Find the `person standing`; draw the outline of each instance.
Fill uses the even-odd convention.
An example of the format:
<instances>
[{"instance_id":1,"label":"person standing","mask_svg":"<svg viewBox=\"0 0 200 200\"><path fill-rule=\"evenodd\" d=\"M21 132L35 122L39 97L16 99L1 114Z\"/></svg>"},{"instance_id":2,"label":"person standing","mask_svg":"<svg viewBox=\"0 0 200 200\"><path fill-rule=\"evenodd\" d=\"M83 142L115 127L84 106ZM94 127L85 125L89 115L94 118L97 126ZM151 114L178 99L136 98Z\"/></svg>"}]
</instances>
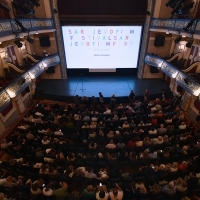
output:
<instances>
[{"instance_id":1,"label":"person standing","mask_svg":"<svg viewBox=\"0 0 200 200\"><path fill-rule=\"evenodd\" d=\"M150 94L147 88L145 91L144 98L144 100L149 100L150 98Z\"/></svg>"},{"instance_id":2,"label":"person standing","mask_svg":"<svg viewBox=\"0 0 200 200\"><path fill-rule=\"evenodd\" d=\"M116 100L115 94L114 93L111 97L110 106L111 106L111 110L113 110L115 108Z\"/></svg>"},{"instance_id":3,"label":"person standing","mask_svg":"<svg viewBox=\"0 0 200 200\"><path fill-rule=\"evenodd\" d=\"M129 98L130 103L134 103L135 99L135 94L133 90L131 90L131 91L128 98Z\"/></svg>"},{"instance_id":4,"label":"person standing","mask_svg":"<svg viewBox=\"0 0 200 200\"><path fill-rule=\"evenodd\" d=\"M101 92L99 92L99 102L101 106L102 109L103 107L104 101L103 96Z\"/></svg>"},{"instance_id":5,"label":"person standing","mask_svg":"<svg viewBox=\"0 0 200 200\"><path fill-rule=\"evenodd\" d=\"M74 98L74 103L76 108L79 108L79 96L77 94Z\"/></svg>"}]
</instances>

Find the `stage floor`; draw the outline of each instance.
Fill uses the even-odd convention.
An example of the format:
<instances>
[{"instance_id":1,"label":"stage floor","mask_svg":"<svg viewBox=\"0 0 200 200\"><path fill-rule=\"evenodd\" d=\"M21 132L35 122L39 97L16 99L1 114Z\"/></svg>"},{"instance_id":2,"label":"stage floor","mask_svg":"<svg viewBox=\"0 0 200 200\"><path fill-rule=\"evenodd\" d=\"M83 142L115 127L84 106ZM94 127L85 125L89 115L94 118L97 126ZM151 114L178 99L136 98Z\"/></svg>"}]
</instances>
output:
<instances>
[{"instance_id":1,"label":"stage floor","mask_svg":"<svg viewBox=\"0 0 200 200\"><path fill-rule=\"evenodd\" d=\"M138 79L137 77L129 76L116 77L110 76L90 76L86 77L70 77L65 80L43 80L38 84L36 89L36 93L41 93L51 95L64 96L71 97L76 95L89 97L93 96L98 97L98 93L101 91L104 97L111 97L113 93L118 97L123 97L128 96L131 90L133 90L137 96L143 96L146 88L148 88L150 94L160 94L164 90L169 90L169 87L163 79Z\"/></svg>"}]
</instances>

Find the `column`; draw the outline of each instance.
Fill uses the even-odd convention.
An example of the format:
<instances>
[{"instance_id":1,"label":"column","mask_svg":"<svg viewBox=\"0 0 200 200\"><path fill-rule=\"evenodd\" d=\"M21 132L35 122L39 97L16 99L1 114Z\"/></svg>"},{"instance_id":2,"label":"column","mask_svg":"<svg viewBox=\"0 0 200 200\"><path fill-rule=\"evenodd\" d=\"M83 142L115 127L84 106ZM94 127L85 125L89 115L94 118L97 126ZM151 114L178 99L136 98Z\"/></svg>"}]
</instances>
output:
<instances>
[{"instance_id":1,"label":"column","mask_svg":"<svg viewBox=\"0 0 200 200\"><path fill-rule=\"evenodd\" d=\"M0 135L4 133L6 129L3 123L3 121L0 116Z\"/></svg>"},{"instance_id":2,"label":"column","mask_svg":"<svg viewBox=\"0 0 200 200\"><path fill-rule=\"evenodd\" d=\"M172 38L170 50L170 57L172 53L173 54L174 53L175 43L174 41L175 37L173 35Z\"/></svg>"},{"instance_id":3,"label":"column","mask_svg":"<svg viewBox=\"0 0 200 200\"><path fill-rule=\"evenodd\" d=\"M22 101L21 94L19 94L19 95L13 98L12 99L13 102L16 106L20 114L24 112L25 111L25 107Z\"/></svg>"},{"instance_id":4,"label":"column","mask_svg":"<svg viewBox=\"0 0 200 200\"><path fill-rule=\"evenodd\" d=\"M32 80L31 84L29 86L31 98L32 98L32 97L35 93L36 86L35 83L36 79L35 79L33 80Z\"/></svg>"},{"instance_id":5,"label":"column","mask_svg":"<svg viewBox=\"0 0 200 200\"><path fill-rule=\"evenodd\" d=\"M148 0L147 12L148 10L150 14L146 16L146 21L145 26L143 31L142 46L140 54L140 58L138 68L138 78L142 79L143 77L145 65L144 61L147 51L147 49L149 41L149 30L151 23L152 16L153 12L154 4L154 0Z\"/></svg>"},{"instance_id":6,"label":"column","mask_svg":"<svg viewBox=\"0 0 200 200\"><path fill-rule=\"evenodd\" d=\"M62 33L62 32L59 19L58 13L56 13L55 14L53 10L56 10L58 12L57 1L58 0L50 0L51 4L51 8L52 16L54 21L54 25L56 30L55 35L56 33L56 40L58 51L58 53L60 57L60 71L62 79L67 79L67 71L66 73L67 67L65 58L64 43Z\"/></svg>"},{"instance_id":7,"label":"column","mask_svg":"<svg viewBox=\"0 0 200 200\"><path fill-rule=\"evenodd\" d=\"M185 91L185 92L182 98L181 104L181 108L185 111L187 111L189 107L192 100L192 95Z\"/></svg>"}]
</instances>

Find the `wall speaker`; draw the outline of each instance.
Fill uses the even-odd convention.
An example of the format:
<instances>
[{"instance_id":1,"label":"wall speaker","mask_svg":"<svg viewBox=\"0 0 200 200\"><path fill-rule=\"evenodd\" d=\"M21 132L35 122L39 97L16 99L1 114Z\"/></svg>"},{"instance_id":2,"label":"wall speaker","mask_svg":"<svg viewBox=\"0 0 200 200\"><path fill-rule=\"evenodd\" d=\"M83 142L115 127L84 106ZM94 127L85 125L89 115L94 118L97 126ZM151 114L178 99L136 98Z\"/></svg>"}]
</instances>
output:
<instances>
[{"instance_id":1,"label":"wall speaker","mask_svg":"<svg viewBox=\"0 0 200 200\"><path fill-rule=\"evenodd\" d=\"M157 67L151 66L150 67L150 73L159 73L159 71Z\"/></svg>"},{"instance_id":2,"label":"wall speaker","mask_svg":"<svg viewBox=\"0 0 200 200\"><path fill-rule=\"evenodd\" d=\"M48 35L44 35L39 37L40 45L42 47L50 47L51 46L50 39Z\"/></svg>"},{"instance_id":3,"label":"wall speaker","mask_svg":"<svg viewBox=\"0 0 200 200\"><path fill-rule=\"evenodd\" d=\"M165 36L162 35L158 35L155 37L154 46L164 46L165 40Z\"/></svg>"},{"instance_id":4,"label":"wall speaker","mask_svg":"<svg viewBox=\"0 0 200 200\"><path fill-rule=\"evenodd\" d=\"M50 67L46 70L46 74L54 74L55 73L55 69L53 65L52 67Z\"/></svg>"}]
</instances>

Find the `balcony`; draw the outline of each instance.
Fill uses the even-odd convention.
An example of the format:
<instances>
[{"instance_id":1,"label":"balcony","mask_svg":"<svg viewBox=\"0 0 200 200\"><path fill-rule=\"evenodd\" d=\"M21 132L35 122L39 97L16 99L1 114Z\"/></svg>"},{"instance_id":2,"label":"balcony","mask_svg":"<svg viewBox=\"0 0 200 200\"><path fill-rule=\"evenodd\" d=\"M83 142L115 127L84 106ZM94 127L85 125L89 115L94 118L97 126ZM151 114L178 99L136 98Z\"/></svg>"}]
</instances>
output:
<instances>
[{"instance_id":1,"label":"balcony","mask_svg":"<svg viewBox=\"0 0 200 200\"><path fill-rule=\"evenodd\" d=\"M195 20L195 21L189 30L189 31L186 32L182 29L186 27L191 20L192 19L170 19L154 18L153 20L152 18L150 29L152 32L154 29L159 32L159 29L162 32L168 32L176 34L185 33L186 37L187 35L190 36L195 34L199 35L200 33L200 20Z\"/></svg>"},{"instance_id":2,"label":"balcony","mask_svg":"<svg viewBox=\"0 0 200 200\"><path fill-rule=\"evenodd\" d=\"M53 20L52 18L41 18L39 19L36 18L32 19L19 19L19 22L22 23L23 27L25 27L27 30L27 32L42 30L45 30L54 29L54 25ZM15 34L21 33L21 29L20 28L16 23L17 22L13 19L6 19L4 20L0 20L0 37L2 37Z\"/></svg>"},{"instance_id":3,"label":"balcony","mask_svg":"<svg viewBox=\"0 0 200 200\"><path fill-rule=\"evenodd\" d=\"M175 66L163 59L159 57L149 54L148 53L145 57L145 63L147 64L158 68L168 76L171 78L175 79L175 80L178 84L179 85L186 90L186 91L195 96L199 96L200 92L200 84L198 80L186 73L188 71L187 69L182 71ZM193 65L195 68L194 64L198 64L197 63L193 63L188 69L192 68Z\"/></svg>"},{"instance_id":4,"label":"balcony","mask_svg":"<svg viewBox=\"0 0 200 200\"><path fill-rule=\"evenodd\" d=\"M34 82L37 77L49 67L54 66L60 63L60 58L58 54L54 54L56 55L49 56L44 58L38 62L27 71L22 74L18 77L14 79L6 86L0 89L0 112L9 104L12 98L14 98L27 88L28 86Z\"/></svg>"}]
</instances>

